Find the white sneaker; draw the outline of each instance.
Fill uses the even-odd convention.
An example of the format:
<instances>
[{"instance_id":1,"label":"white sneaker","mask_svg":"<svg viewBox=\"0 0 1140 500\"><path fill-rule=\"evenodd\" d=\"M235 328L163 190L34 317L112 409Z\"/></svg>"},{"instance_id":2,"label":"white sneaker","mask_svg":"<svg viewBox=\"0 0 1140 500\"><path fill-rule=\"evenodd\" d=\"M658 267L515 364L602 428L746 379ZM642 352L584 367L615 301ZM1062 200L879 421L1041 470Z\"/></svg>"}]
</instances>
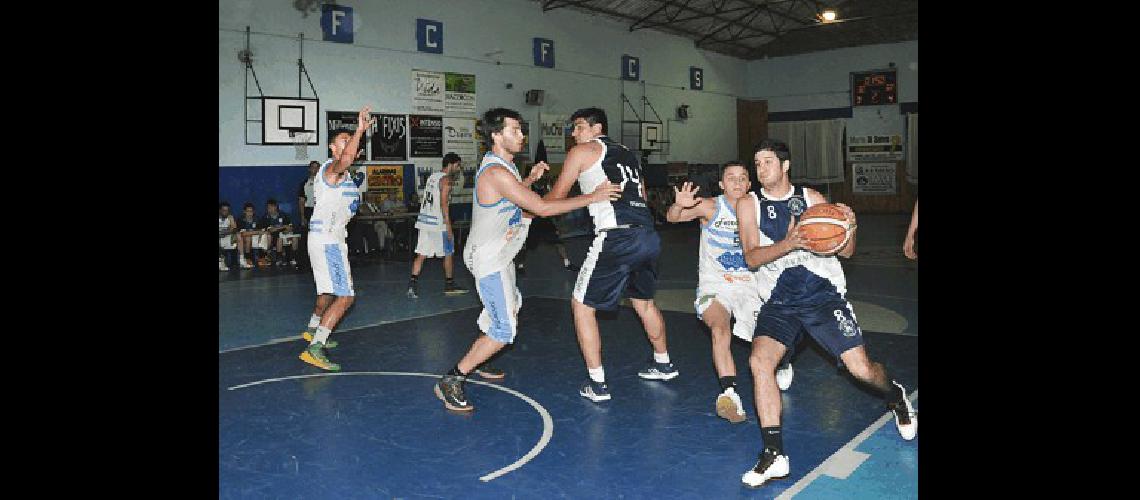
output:
<instances>
[{"instance_id":1,"label":"white sneaker","mask_svg":"<svg viewBox=\"0 0 1140 500\"><path fill-rule=\"evenodd\" d=\"M225 271L229 271L229 269L225 264L225 263L220 261L219 264L219 270L224 272Z\"/></svg>"},{"instance_id":2,"label":"white sneaker","mask_svg":"<svg viewBox=\"0 0 1140 500\"><path fill-rule=\"evenodd\" d=\"M744 486L751 488L758 488L766 482L770 480L780 479L786 477L789 473L789 461L787 455L775 455L770 449L765 449L761 454L759 459L756 465L742 476L742 482Z\"/></svg>"},{"instance_id":3,"label":"white sneaker","mask_svg":"<svg viewBox=\"0 0 1140 500\"><path fill-rule=\"evenodd\" d=\"M245 269L249 269L253 267L250 263L243 259L240 262L240 264L241 268Z\"/></svg>"},{"instance_id":4,"label":"white sneaker","mask_svg":"<svg viewBox=\"0 0 1140 500\"><path fill-rule=\"evenodd\" d=\"M904 440L913 440L917 433L917 413L914 411L908 398L904 397L902 400L903 404L899 405L894 403L888 404L888 408L892 410L897 428ZM892 383L906 394L905 388L899 383L892 381Z\"/></svg>"},{"instance_id":5,"label":"white sneaker","mask_svg":"<svg viewBox=\"0 0 1140 500\"><path fill-rule=\"evenodd\" d=\"M738 423L742 422L746 419L742 404L739 396L732 387L727 388L718 396L715 404L717 415L733 423Z\"/></svg>"},{"instance_id":6,"label":"white sneaker","mask_svg":"<svg viewBox=\"0 0 1140 500\"><path fill-rule=\"evenodd\" d=\"M790 387L794 376L794 371L790 363L783 368L778 368L776 371L775 376L779 390L784 391Z\"/></svg>"}]
</instances>

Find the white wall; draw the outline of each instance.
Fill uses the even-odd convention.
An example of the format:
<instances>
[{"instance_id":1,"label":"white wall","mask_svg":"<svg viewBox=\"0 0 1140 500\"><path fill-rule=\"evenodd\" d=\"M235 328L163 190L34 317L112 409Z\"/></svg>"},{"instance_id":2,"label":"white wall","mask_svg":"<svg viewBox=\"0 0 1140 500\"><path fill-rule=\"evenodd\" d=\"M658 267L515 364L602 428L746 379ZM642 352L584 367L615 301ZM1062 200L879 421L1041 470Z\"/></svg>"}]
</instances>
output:
<instances>
[{"instance_id":1,"label":"white wall","mask_svg":"<svg viewBox=\"0 0 1140 500\"><path fill-rule=\"evenodd\" d=\"M749 63L747 73L749 98L768 100L768 112L796 111L850 106L850 72L884 69L893 62L897 68L898 84L898 102L918 102L918 40L898 43L847 48L801 55L757 60ZM853 117L846 119L848 132L895 134L906 135L905 116L900 114L897 105L889 106L864 106L853 108Z\"/></svg>"},{"instance_id":2,"label":"white wall","mask_svg":"<svg viewBox=\"0 0 1140 500\"><path fill-rule=\"evenodd\" d=\"M688 103L692 117L685 122L671 122L671 151L667 159L655 154L650 161L724 162L736 155L736 97L752 94L744 81L750 65L745 61L693 48L693 41L645 29L630 33L626 24L561 8L543 14L541 3L523 0L354 1L340 0L339 4L354 8L355 38L353 45L321 41L320 11L303 18L288 0L219 0L219 166L300 164L293 146L246 146L243 133L244 68L236 56L245 46L245 26L260 34L251 35L255 69L265 95L297 96L298 33L305 33L304 61L321 101L320 120L326 110L356 110L369 103L375 112L411 113L411 69L476 74L478 113L499 105L520 111L532 125L531 147L536 143L538 112L567 113L586 106L603 107L609 116L611 135L620 140L622 81L618 79L622 53L640 57L646 96L663 118L673 118L677 106ZM416 52L415 20L422 17L444 23L444 54ZM554 40L556 69L533 66L532 37ZM690 65L705 69L705 91L687 91ZM534 88L546 90L544 106L525 105L524 92ZM626 82L626 92L640 113L641 84ZM321 133L321 145L310 147L310 156L324 158L325 138ZM307 82L303 83L304 96L311 97ZM251 76L250 93L257 95ZM484 54L501 50L500 54L488 57Z\"/></svg>"}]
</instances>

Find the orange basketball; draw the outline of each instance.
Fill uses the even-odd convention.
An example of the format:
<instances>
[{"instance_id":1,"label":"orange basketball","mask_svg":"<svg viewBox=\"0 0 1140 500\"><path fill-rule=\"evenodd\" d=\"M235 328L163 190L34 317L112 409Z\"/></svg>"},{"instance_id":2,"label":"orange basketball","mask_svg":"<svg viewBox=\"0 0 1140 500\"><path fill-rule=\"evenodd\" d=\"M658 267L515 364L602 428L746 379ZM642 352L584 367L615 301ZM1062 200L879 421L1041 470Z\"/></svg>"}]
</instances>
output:
<instances>
[{"instance_id":1,"label":"orange basketball","mask_svg":"<svg viewBox=\"0 0 1140 500\"><path fill-rule=\"evenodd\" d=\"M809 250L816 254L829 255L834 253L846 244L850 236L850 230L843 211L839 206L829 203L824 203L811 206L800 216L800 230L802 237L806 240Z\"/></svg>"}]
</instances>

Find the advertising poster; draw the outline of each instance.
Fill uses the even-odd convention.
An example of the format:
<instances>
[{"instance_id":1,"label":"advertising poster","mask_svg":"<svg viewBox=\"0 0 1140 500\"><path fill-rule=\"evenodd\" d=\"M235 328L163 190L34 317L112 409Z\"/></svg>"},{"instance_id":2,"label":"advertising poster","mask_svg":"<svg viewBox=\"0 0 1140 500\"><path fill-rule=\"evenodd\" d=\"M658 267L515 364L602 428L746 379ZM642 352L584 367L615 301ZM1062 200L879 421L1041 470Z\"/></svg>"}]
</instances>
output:
<instances>
[{"instance_id":1,"label":"advertising poster","mask_svg":"<svg viewBox=\"0 0 1140 500\"><path fill-rule=\"evenodd\" d=\"M569 115L563 114L558 114L540 113L540 118L541 138L548 153L566 153L567 124L569 119Z\"/></svg>"},{"instance_id":2,"label":"advertising poster","mask_svg":"<svg viewBox=\"0 0 1140 500\"><path fill-rule=\"evenodd\" d=\"M375 121L371 131L371 154L370 159L374 161L403 161L407 159L407 142L408 138L407 123L407 115L382 114L372 113Z\"/></svg>"},{"instance_id":3,"label":"advertising poster","mask_svg":"<svg viewBox=\"0 0 1140 500\"><path fill-rule=\"evenodd\" d=\"M410 141L410 157L430 157L441 158L443 154L443 120L442 116L409 115Z\"/></svg>"},{"instance_id":4,"label":"advertising poster","mask_svg":"<svg viewBox=\"0 0 1140 500\"><path fill-rule=\"evenodd\" d=\"M857 194L884 195L893 195L897 193L896 180L896 163L854 163L852 167L852 193Z\"/></svg>"},{"instance_id":5,"label":"advertising poster","mask_svg":"<svg viewBox=\"0 0 1140 500\"><path fill-rule=\"evenodd\" d=\"M445 111L445 82L444 73L419 70L412 70L412 93L413 97L412 110L417 113L438 114L442 115Z\"/></svg>"},{"instance_id":6,"label":"advertising poster","mask_svg":"<svg viewBox=\"0 0 1140 500\"><path fill-rule=\"evenodd\" d=\"M397 201L403 202L403 175L404 169L403 165L367 165L367 180L369 193L379 193Z\"/></svg>"},{"instance_id":7,"label":"advertising poster","mask_svg":"<svg viewBox=\"0 0 1140 500\"><path fill-rule=\"evenodd\" d=\"M447 72L445 76L446 85L445 100L445 111L446 115L463 116L476 116L476 80L475 75L453 73Z\"/></svg>"}]
</instances>

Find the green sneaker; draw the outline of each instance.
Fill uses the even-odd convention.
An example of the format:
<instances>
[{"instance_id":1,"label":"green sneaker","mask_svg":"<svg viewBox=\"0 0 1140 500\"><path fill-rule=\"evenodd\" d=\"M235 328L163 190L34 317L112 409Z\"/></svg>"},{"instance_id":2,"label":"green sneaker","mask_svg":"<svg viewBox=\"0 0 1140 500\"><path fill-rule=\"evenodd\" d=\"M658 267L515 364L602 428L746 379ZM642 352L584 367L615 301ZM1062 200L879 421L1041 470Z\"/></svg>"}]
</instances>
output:
<instances>
[{"instance_id":1,"label":"green sneaker","mask_svg":"<svg viewBox=\"0 0 1140 500\"><path fill-rule=\"evenodd\" d=\"M307 331L307 330L302 333L302 338L307 342L311 342L315 332ZM336 341L326 339L325 348L334 348L340 344Z\"/></svg>"},{"instance_id":2,"label":"green sneaker","mask_svg":"<svg viewBox=\"0 0 1140 500\"><path fill-rule=\"evenodd\" d=\"M309 346L299 357L302 361L329 371L339 371L341 367L337 364L330 361L322 350L323 344L317 343Z\"/></svg>"}]
</instances>

